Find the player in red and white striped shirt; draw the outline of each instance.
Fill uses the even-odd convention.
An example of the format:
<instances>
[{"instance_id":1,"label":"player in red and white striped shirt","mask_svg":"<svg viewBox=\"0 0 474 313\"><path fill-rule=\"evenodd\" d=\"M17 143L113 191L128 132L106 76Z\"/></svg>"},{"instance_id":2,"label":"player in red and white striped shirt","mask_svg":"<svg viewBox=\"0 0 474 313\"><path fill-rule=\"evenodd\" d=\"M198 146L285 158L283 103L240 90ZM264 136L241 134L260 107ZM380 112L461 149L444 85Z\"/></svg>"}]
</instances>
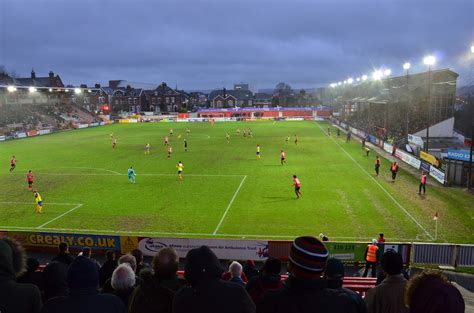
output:
<instances>
[{"instance_id":1,"label":"player in red and white striped shirt","mask_svg":"<svg viewBox=\"0 0 474 313\"><path fill-rule=\"evenodd\" d=\"M300 193L301 184L299 180L296 175L293 175L293 184L295 188L295 193L298 199L302 196L301 191Z\"/></svg>"}]
</instances>

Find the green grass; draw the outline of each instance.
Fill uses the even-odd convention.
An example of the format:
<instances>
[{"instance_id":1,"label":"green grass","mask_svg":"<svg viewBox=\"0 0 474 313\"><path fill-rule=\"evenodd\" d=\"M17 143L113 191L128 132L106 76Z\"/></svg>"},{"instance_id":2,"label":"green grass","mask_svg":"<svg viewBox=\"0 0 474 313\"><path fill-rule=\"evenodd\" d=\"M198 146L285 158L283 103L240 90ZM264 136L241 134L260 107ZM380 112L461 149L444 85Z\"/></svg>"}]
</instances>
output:
<instances>
[{"instance_id":1,"label":"green grass","mask_svg":"<svg viewBox=\"0 0 474 313\"><path fill-rule=\"evenodd\" d=\"M438 241L472 243L474 238L473 199L458 189L446 188L437 184L428 186L426 197L417 196L418 179L401 170L395 183L390 182L389 161L382 159L381 177L374 177L373 166L375 155L365 156L358 143L345 144L345 135L326 137L327 123L306 122L282 122L218 123L213 127L206 123L173 123L117 124L99 128L86 129L0 143L0 164L3 164L0 175L0 229L39 229L47 231L81 231L93 233L109 233L113 232L169 236L290 239L303 234L318 235L321 231L333 240L368 240L383 232L389 240L411 240L428 241L435 235L434 212L440 211ZM25 174L31 168L36 176L35 186L44 198L44 214L34 215L34 199L25 182ZM171 126L175 129L171 142L174 150L172 159L168 161L162 141ZM303 197L296 201L292 185L292 174L297 174L301 181ZM137 182L134 186L127 181L126 170L132 165L137 173ZM252 127L254 138L236 136L236 128ZM178 181L175 165L180 160L185 164L184 181ZM191 129L188 152L184 151L182 142L186 126ZM14 173L8 173L9 158L15 154L18 162ZM118 137L118 148L112 151L109 135L112 131ZM279 153L282 148L287 152L288 164L280 166ZM144 146L148 142L152 145L151 155L144 155ZM256 160L256 143L261 145L262 159ZM296 132L299 138L299 146L294 145L293 136ZM287 133L293 137L290 144L284 143ZM226 143L225 132L231 133L231 143Z\"/></svg>"}]
</instances>

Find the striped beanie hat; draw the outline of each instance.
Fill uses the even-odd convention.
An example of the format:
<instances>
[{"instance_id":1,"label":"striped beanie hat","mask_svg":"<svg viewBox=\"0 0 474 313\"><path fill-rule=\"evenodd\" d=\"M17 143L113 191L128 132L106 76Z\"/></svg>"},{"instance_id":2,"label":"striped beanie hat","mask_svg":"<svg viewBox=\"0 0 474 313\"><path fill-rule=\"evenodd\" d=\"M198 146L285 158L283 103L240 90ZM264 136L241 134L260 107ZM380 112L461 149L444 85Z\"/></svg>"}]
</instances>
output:
<instances>
[{"instance_id":1,"label":"striped beanie hat","mask_svg":"<svg viewBox=\"0 0 474 313\"><path fill-rule=\"evenodd\" d=\"M310 236L303 236L295 239L292 244L290 251L289 260L291 267L291 272L298 277L307 278L316 278L321 276L321 274L324 270L329 253L324 244L317 238Z\"/></svg>"}]
</instances>

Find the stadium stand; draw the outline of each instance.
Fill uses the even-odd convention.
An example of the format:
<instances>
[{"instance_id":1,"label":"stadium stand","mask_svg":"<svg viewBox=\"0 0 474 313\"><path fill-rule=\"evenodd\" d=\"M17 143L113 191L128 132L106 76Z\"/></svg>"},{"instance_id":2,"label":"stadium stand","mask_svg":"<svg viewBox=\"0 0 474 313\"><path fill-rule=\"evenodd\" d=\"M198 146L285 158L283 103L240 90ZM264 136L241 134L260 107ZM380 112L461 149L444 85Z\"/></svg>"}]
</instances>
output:
<instances>
[{"instance_id":1,"label":"stadium stand","mask_svg":"<svg viewBox=\"0 0 474 313\"><path fill-rule=\"evenodd\" d=\"M7 238L0 239L0 311L6 312L199 312L296 312L297 308L319 308L318 312L445 312L448 306L453 313L465 312L464 299L456 287L440 272L425 271L407 281L400 272L402 266L401 255L391 250L387 251L382 258L382 266L389 276L376 288L376 278L344 277L344 266L337 259L327 259L328 253L323 243L314 237L298 237L293 242L289 255L289 274L280 275L281 261L269 258L257 276L253 277L246 288L221 279L224 269L214 253L206 246L190 250L185 260L185 271L178 271L179 258L173 248L164 248L155 255L151 269L142 270L139 280L134 274L136 263L134 255L128 254L121 257L121 265L114 270L111 279L111 291L107 293L100 292L97 262L84 255L73 258L64 258L68 253L64 244L60 250L60 259L74 260L68 267L65 263L54 261L45 266L32 259L28 261L29 271L25 274L26 253L18 242ZM393 277L404 286L399 288L392 284ZM394 302L399 307L395 310L389 309ZM234 276L240 273L241 267L237 265L238 269ZM269 280L268 275L273 275L273 281ZM361 299L368 293L364 303ZM109 255L108 260L114 259Z\"/></svg>"}]
</instances>

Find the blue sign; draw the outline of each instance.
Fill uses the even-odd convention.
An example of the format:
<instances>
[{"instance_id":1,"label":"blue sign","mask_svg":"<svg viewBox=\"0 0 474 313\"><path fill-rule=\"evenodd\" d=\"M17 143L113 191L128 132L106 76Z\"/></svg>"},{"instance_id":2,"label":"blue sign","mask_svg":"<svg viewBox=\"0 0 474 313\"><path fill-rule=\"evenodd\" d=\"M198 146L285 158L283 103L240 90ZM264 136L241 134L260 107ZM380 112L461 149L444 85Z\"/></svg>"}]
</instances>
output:
<instances>
[{"instance_id":1,"label":"blue sign","mask_svg":"<svg viewBox=\"0 0 474 313\"><path fill-rule=\"evenodd\" d=\"M462 150L448 149L448 158L462 161L469 162L470 155L470 151L466 150Z\"/></svg>"},{"instance_id":2,"label":"blue sign","mask_svg":"<svg viewBox=\"0 0 474 313\"><path fill-rule=\"evenodd\" d=\"M420 169L426 172L430 172L430 169L431 165L427 162L423 160L421 160L421 165Z\"/></svg>"}]
</instances>

